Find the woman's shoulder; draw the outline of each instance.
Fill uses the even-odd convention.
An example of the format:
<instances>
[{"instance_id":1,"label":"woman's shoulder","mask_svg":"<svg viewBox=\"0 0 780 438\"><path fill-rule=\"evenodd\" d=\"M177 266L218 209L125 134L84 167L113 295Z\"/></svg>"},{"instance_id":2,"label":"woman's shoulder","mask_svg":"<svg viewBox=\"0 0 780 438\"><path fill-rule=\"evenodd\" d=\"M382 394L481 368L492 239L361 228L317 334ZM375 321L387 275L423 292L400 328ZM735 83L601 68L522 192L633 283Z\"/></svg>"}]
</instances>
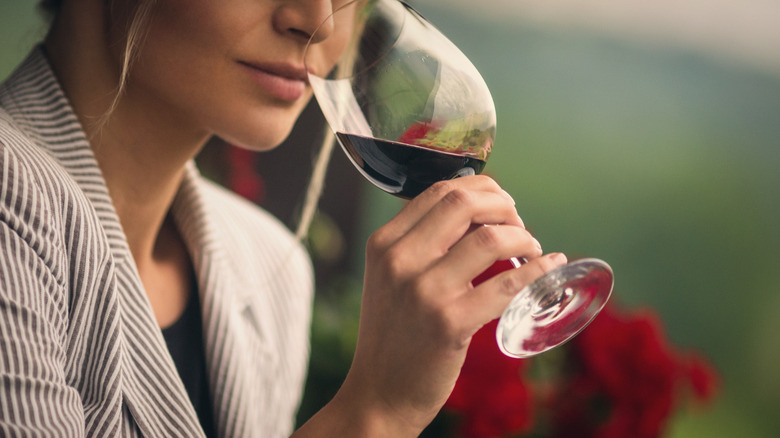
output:
<instances>
[{"instance_id":1,"label":"woman's shoulder","mask_svg":"<svg viewBox=\"0 0 780 438\"><path fill-rule=\"evenodd\" d=\"M2 192L7 193L11 190L22 190L29 195L37 191L45 198L49 198L53 191L57 191L68 180L67 173L48 153L38 146L33 134L22 127L0 105L0 179ZM0 197L4 204L10 200L6 197Z\"/></svg>"},{"instance_id":2,"label":"woman's shoulder","mask_svg":"<svg viewBox=\"0 0 780 438\"><path fill-rule=\"evenodd\" d=\"M78 143L82 136L81 127L71 110L39 48L36 48L0 86L0 158L5 164L2 177L3 187L12 182L30 184L31 188L39 187L51 197L56 195L56 202L63 193L51 193L63 190L73 192L76 186L61 157L57 157L54 150L60 148L67 157L81 159L86 153L84 145L71 146L72 143ZM17 177L13 181L10 176Z\"/></svg>"},{"instance_id":3,"label":"woman's shoulder","mask_svg":"<svg viewBox=\"0 0 780 438\"><path fill-rule=\"evenodd\" d=\"M83 219L91 214L85 196L77 187L63 167L36 143L34 136L18 126L0 106L0 221L5 239L13 239L20 248L26 248L28 255L37 255L38 261L55 283L65 287L69 273L68 269L69 251L68 236L78 236L81 242L91 243L96 233L86 232L92 229ZM108 252L103 246L91 245L90 250L95 257L104 258Z\"/></svg>"},{"instance_id":4,"label":"woman's shoulder","mask_svg":"<svg viewBox=\"0 0 780 438\"><path fill-rule=\"evenodd\" d=\"M4 153L11 154L15 151L19 151L23 149L31 148L35 143L32 135L25 129L19 123L6 109L1 95L0 98L0 145L3 149Z\"/></svg>"},{"instance_id":5,"label":"woman's shoulder","mask_svg":"<svg viewBox=\"0 0 780 438\"><path fill-rule=\"evenodd\" d=\"M2 184L0 188L5 193L12 189L22 190L32 197L32 192L42 197L41 202L61 203L62 197L68 193L79 192L67 169L40 144L35 132L21 125L19 121L11 116L0 105L0 180Z\"/></svg>"}]
</instances>

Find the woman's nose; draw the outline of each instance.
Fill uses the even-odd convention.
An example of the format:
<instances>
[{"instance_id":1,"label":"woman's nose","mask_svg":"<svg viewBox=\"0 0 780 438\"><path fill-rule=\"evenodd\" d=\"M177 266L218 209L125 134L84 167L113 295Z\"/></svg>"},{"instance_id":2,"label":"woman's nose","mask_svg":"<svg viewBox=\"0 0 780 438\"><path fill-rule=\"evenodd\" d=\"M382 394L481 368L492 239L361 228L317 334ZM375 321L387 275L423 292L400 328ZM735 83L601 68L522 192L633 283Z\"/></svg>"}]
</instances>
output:
<instances>
[{"instance_id":1,"label":"woman's nose","mask_svg":"<svg viewBox=\"0 0 780 438\"><path fill-rule=\"evenodd\" d=\"M273 21L276 31L306 41L310 39L315 43L322 41L332 34L334 28L334 24L332 16L333 10L332 0L286 0L281 2L281 6L276 10Z\"/></svg>"}]
</instances>

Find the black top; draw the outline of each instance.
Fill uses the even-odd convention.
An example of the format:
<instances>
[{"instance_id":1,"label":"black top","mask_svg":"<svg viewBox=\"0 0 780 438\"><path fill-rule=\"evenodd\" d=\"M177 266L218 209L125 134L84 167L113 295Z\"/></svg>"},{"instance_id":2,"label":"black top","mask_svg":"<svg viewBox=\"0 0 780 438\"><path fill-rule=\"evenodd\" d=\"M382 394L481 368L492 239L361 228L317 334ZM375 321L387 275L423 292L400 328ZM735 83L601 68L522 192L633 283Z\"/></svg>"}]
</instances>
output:
<instances>
[{"instance_id":1,"label":"black top","mask_svg":"<svg viewBox=\"0 0 780 438\"><path fill-rule=\"evenodd\" d=\"M200 306L197 287L197 282L193 281L194 286L186 307L179 319L169 326L163 329L162 333L181 379L198 416L201 425L207 437L217 437L214 418L208 384Z\"/></svg>"}]
</instances>

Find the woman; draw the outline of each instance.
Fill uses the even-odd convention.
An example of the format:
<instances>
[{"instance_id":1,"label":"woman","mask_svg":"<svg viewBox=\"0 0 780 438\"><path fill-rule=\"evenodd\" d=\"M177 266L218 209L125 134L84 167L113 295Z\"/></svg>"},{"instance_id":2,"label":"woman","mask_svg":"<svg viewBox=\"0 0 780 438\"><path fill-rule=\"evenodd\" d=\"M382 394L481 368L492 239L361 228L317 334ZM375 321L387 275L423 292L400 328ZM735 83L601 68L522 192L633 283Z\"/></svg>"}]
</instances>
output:
<instances>
[{"instance_id":1,"label":"woman","mask_svg":"<svg viewBox=\"0 0 780 438\"><path fill-rule=\"evenodd\" d=\"M326 26L312 47L317 59L312 68L327 72L341 56L355 21L327 18L340 0L65 0L45 2L54 19L47 37L0 88L0 219L0 436L286 436L291 434L307 363L311 297L310 263L294 238L268 214L200 178L191 161L212 134L257 151L272 149L284 139L311 95L300 61L306 44L316 27ZM358 344L349 374L335 398L293 435L298 436L416 436L433 419L454 385L472 334L502 311L517 290L566 260L562 254L542 255L539 244L524 228L510 197L487 177L469 177L436 185L407 205L394 219L373 234L368 244L363 306ZM523 255L531 262L473 288L470 280L497 259Z\"/></svg>"}]
</instances>

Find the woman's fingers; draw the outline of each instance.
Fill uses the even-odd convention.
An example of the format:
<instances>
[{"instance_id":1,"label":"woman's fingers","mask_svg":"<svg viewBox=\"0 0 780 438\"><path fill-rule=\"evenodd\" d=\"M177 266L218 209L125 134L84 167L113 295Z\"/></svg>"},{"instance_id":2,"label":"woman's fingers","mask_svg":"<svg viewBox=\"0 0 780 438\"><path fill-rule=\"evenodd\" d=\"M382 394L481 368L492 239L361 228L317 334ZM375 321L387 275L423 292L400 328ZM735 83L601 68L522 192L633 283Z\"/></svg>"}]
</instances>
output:
<instances>
[{"instance_id":1,"label":"woman's fingers","mask_svg":"<svg viewBox=\"0 0 780 438\"><path fill-rule=\"evenodd\" d=\"M462 322L464 329L468 327L475 327L474 332L485 323L500 316L517 293L537 279L558 267L568 263L565 255L561 253L551 253L528 261L519 268L507 270L482 283L467 293L462 295L454 302L452 311Z\"/></svg>"},{"instance_id":2,"label":"woman's fingers","mask_svg":"<svg viewBox=\"0 0 780 438\"><path fill-rule=\"evenodd\" d=\"M486 176L476 175L437 183L408 203L381 231L382 241L390 244L401 238L413 228L436 207L442 208L442 202L449 207L449 211L459 208L471 201L479 200L486 196L500 199L513 209L514 203L510 195L503 190L494 180ZM441 218L448 215L439 213L436 220L428 222L435 227L437 223L441 225ZM523 227L522 221L515 211L511 220ZM466 212L459 212L462 214L448 218L449 222L461 220ZM487 223L500 223L498 222L483 222Z\"/></svg>"},{"instance_id":3,"label":"woman's fingers","mask_svg":"<svg viewBox=\"0 0 780 438\"><path fill-rule=\"evenodd\" d=\"M465 200L453 200L440 202L404 236L399 240L398 244L409 248L410 253L414 254L421 266L428 266L438 262L443 257L447 258L456 246L465 247L457 252L463 258L476 257L477 265L487 266L486 259L495 257L499 254L530 255L528 251L536 246L535 241L520 225L519 218L513 206L509 205L498 195L481 193L477 195L458 195L459 199L463 196L479 196L480 200L476 203ZM486 223L502 225L481 226ZM522 247L513 250L518 245Z\"/></svg>"},{"instance_id":4,"label":"woman's fingers","mask_svg":"<svg viewBox=\"0 0 780 438\"><path fill-rule=\"evenodd\" d=\"M499 225L484 225L476 228L470 232L451 248L448 252L438 263L446 265L448 270L457 273L457 281L464 284L469 282L483 272L496 261L516 257L531 260L542 255L542 248L539 242L525 229L517 226Z\"/></svg>"},{"instance_id":5,"label":"woman's fingers","mask_svg":"<svg viewBox=\"0 0 780 438\"><path fill-rule=\"evenodd\" d=\"M448 253L452 247L460 242L464 237L475 236L472 240L484 235L475 224L500 224L522 230L523 224L516 211L513 203L500 193L492 192L480 192L458 189L450 191L436 203L403 235L393 243L397 250L411 257L416 268L426 268ZM483 252L495 251L492 246L485 246L477 249ZM494 243L500 243L502 239L496 238ZM512 238L504 242L514 242ZM488 236L493 231L487 231Z\"/></svg>"}]
</instances>

